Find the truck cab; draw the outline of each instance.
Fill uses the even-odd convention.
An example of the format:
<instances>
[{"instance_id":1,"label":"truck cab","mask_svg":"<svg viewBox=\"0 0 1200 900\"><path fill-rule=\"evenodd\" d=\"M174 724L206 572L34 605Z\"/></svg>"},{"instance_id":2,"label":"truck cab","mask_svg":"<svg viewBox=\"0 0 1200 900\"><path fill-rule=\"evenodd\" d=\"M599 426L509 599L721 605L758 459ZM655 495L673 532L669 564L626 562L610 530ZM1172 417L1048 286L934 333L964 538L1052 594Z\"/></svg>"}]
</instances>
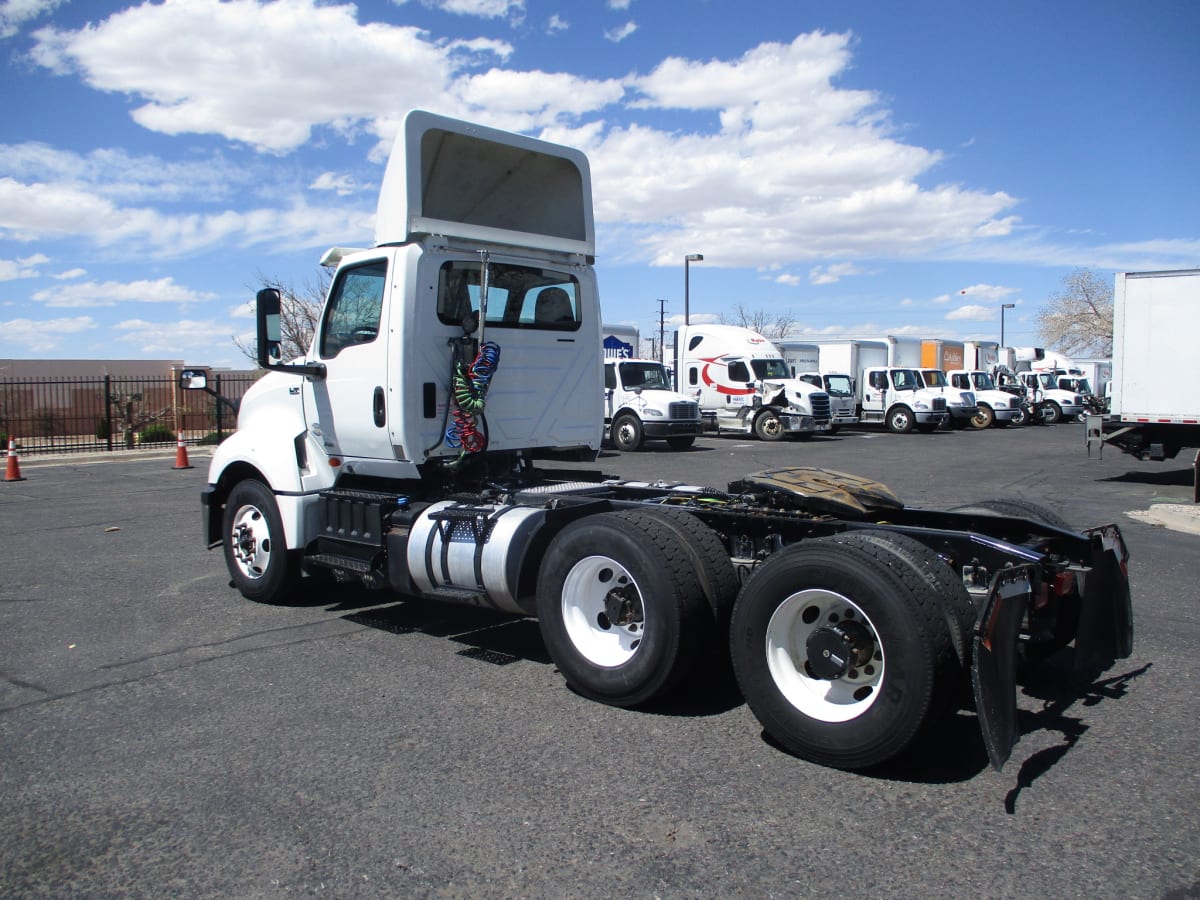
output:
<instances>
[{"instance_id":1,"label":"truck cab","mask_svg":"<svg viewBox=\"0 0 1200 900\"><path fill-rule=\"evenodd\" d=\"M959 369L946 372L951 388L973 391L977 404L977 412L971 423L976 427L981 429L993 426L1001 428L1006 427L1021 418L1021 399L1016 394L998 389L991 375L987 371Z\"/></svg>"},{"instance_id":2,"label":"truck cab","mask_svg":"<svg viewBox=\"0 0 1200 900\"><path fill-rule=\"evenodd\" d=\"M1049 424L1054 424L1060 421L1071 421L1086 411L1083 398L1079 393L1061 389L1054 374L1048 371L1027 371L1017 373L1031 395L1040 407L1044 421Z\"/></svg>"},{"instance_id":3,"label":"truck cab","mask_svg":"<svg viewBox=\"0 0 1200 900\"><path fill-rule=\"evenodd\" d=\"M962 428L972 425L979 412L976 397L971 389L960 389L951 385L944 371L936 368L923 368L917 370L926 388L932 391L939 391L945 398L951 427Z\"/></svg>"},{"instance_id":4,"label":"truck cab","mask_svg":"<svg viewBox=\"0 0 1200 900\"><path fill-rule=\"evenodd\" d=\"M836 433L842 426L857 424L859 420L855 395L853 378L849 374L839 373L801 372L796 377L826 391L830 398L831 424L829 433Z\"/></svg>"},{"instance_id":5,"label":"truck cab","mask_svg":"<svg viewBox=\"0 0 1200 900\"><path fill-rule=\"evenodd\" d=\"M656 360L619 358L604 360L605 425L614 446L623 451L639 450L645 440L664 440L674 451L690 448L703 427L698 403L674 391L666 368Z\"/></svg>"},{"instance_id":6,"label":"truck cab","mask_svg":"<svg viewBox=\"0 0 1200 900\"><path fill-rule=\"evenodd\" d=\"M885 424L893 433L908 433L915 429L926 433L934 431L949 421L946 398L939 392L927 389L917 369L889 367L866 367L857 382L861 422Z\"/></svg>"},{"instance_id":7,"label":"truck cab","mask_svg":"<svg viewBox=\"0 0 1200 900\"><path fill-rule=\"evenodd\" d=\"M773 441L789 435L805 438L830 429L830 397L823 389L795 378L776 346L757 332L737 326L716 324L685 325L676 335L677 372L680 392L696 397L708 425L717 431L752 434L762 440Z\"/></svg>"}]
</instances>

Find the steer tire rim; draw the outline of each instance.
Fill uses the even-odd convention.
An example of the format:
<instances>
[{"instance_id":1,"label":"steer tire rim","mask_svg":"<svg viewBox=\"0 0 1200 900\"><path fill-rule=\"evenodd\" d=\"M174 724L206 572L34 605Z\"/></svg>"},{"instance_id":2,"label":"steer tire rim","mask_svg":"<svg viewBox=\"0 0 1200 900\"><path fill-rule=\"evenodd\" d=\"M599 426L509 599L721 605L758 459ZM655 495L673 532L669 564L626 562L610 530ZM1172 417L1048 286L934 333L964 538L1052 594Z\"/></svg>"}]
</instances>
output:
<instances>
[{"instance_id":1,"label":"steer tire rim","mask_svg":"<svg viewBox=\"0 0 1200 900\"><path fill-rule=\"evenodd\" d=\"M259 579L265 575L270 564L272 548L272 540L268 521L261 510L254 505L244 505L238 509L232 521L231 540L232 556L240 571L249 579Z\"/></svg>"},{"instance_id":2,"label":"steer tire rim","mask_svg":"<svg viewBox=\"0 0 1200 900\"><path fill-rule=\"evenodd\" d=\"M628 663L635 655L644 637L644 616L640 590L629 571L619 563L607 556L589 556L576 563L566 575L562 593L562 616L566 632L574 648L592 664L603 667L617 667Z\"/></svg>"},{"instance_id":3,"label":"steer tire rim","mask_svg":"<svg viewBox=\"0 0 1200 900\"><path fill-rule=\"evenodd\" d=\"M823 589L810 589L788 596L775 610L767 626L765 648L768 668L777 687L785 699L800 712L814 719L831 723L850 721L866 712L878 698L885 671L884 653L874 625L858 606L843 595ZM820 645L820 633L848 625L853 629L860 656L837 677L818 677L810 658L813 645Z\"/></svg>"}]
</instances>

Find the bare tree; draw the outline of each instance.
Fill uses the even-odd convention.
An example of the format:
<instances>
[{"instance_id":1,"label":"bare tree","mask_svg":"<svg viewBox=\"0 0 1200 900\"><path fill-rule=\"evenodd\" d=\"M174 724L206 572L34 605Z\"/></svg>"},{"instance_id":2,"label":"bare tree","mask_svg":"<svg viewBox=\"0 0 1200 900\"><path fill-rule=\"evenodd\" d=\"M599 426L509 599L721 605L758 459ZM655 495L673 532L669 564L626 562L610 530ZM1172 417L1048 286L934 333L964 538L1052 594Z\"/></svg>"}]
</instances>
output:
<instances>
[{"instance_id":1,"label":"bare tree","mask_svg":"<svg viewBox=\"0 0 1200 900\"><path fill-rule=\"evenodd\" d=\"M750 310L738 302L729 313L720 313L719 319L720 323L745 327L757 332L769 340L777 340L788 334L796 324L795 318L790 310L778 313L771 313L762 309Z\"/></svg>"},{"instance_id":2,"label":"bare tree","mask_svg":"<svg viewBox=\"0 0 1200 900\"><path fill-rule=\"evenodd\" d=\"M1050 296L1046 304L1037 315L1038 332L1047 347L1059 350L1068 355L1105 357L1111 355L1113 334L1113 281L1092 270L1080 268L1064 278L1061 289Z\"/></svg>"},{"instance_id":3,"label":"bare tree","mask_svg":"<svg viewBox=\"0 0 1200 900\"><path fill-rule=\"evenodd\" d=\"M260 288L272 287L278 289L282 296L281 319L282 359L287 360L303 356L307 353L320 318L322 308L331 280L330 270L322 267L314 280L308 280L298 289L291 284L268 278L260 273L256 276ZM234 342L240 351L252 361L257 361L257 349L255 340L248 341L234 337Z\"/></svg>"}]
</instances>

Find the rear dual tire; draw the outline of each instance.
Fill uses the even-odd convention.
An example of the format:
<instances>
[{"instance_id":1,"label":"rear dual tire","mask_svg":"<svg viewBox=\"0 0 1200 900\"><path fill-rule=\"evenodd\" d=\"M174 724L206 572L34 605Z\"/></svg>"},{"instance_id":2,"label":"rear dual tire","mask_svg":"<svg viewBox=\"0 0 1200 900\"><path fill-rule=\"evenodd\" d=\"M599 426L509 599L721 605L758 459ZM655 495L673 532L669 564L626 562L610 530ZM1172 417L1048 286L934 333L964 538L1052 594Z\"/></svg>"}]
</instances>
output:
<instances>
[{"instance_id":1,"label":"rear dual tire","mask_svg":"<svg viewBox=\"0 0 1200 900\"><path fill-rule=\"evenodd\" d=\"M938 594L949 571L928 549L881 535L850 533L798 543L775 553L748 580L733 607L731 646L735 674L745 699L768 733L785 749L813 762L838 768L861 769L885 763L920 742L941 721L961 691L972 613L969 599L956 596L953 606Z\"/></svg>"}]
</instances>

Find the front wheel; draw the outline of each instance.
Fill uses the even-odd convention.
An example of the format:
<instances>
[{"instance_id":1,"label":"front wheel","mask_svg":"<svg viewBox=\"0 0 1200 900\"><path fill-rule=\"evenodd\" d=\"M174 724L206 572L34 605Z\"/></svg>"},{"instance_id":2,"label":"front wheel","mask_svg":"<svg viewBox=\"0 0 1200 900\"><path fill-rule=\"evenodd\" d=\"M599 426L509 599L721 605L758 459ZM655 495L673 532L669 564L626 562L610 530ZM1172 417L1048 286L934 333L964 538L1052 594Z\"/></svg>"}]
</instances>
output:
<instances>
[{"instance_id":1,"label":"front wheel","mask_svg":"<svg viewBox=\"0 0 1200 900\"><path fill-rule=\"evenodd\" d=\"M995 422L995 418L994 413L990 406L983 404L979 404L977 412L971 419L971 423L974 428L981 430L991 427Z\"/></svg>"},{"instance_id":2,"label":"front wheel","mask_svg":"<svg viewBox=\"0 0 1200 900\"><path fill-rule=\"evenodd\" d=\"M640 421L633 415L626 413L618 416L613 422L611 428L611 435L614 446L621 451L628 452L636 451L641 445L643 440L643 431Z\"/></svg>"},{"instance_id":3,"label":"front wheel","mask_svg":"<svg viewBox=\"0 0 1200 900\"><path fill-rule=\"evenodd\" d=\"M934 587L890 546L843 536L808 540L776 552L748 579L735 604L731 629L731 649L736 677L746 701L768 733L789 751L817 763L847 770L876 766L900 754L925 735L948 708L946 701L961 685L961 666Z\"/></svg>"},{"instance_id":4,"label":"front wheel","mask_svg":"<svg viewBox=\"0 0 1200 900\"><path fill-rule=\"evenodd\" d=\"M784 434L783 424L779 416L770 409L761 412L754 418L753 429L756 437L763 441L771 442L780 440Z\"/></svg>"},{"instance_id":5,"label":"front wheel","mask_svg":"<svg viewBox=\"0 0 1200 900\"><path fill-rule=\"evenodd\" d=\"M887 417L887 426L889 431L898 434L905 434L909 433L913 430L915 423L915 418L913 413L909 408L902 406L898 406L890 410Z\"/></svg>"},{"instance_id":6,"label":"front wheel","mask_svg":"<svg viewBox=\"0 0 1200 900\"><path fill-rule=\"evenodd\" d=\"M224 555L234 586L248 599L266 603L276 603L284 599L293 590L300 576L299 556L288 550L281 517L272 491L260 481L251 479L240 482L231 490L226 502L223 519Z\"/></svg>"},{"instance_id":7,"label":"front wheel","mask_svg":"<svg viewBox=\"0 0 1200 900\"><path fill-rule=\"evenodd\" d=\"M1055 424L1063 419L1062 409L1056 402L1048 401L1042 406L1043 414L1043 418L1046 424Z\"/></svg>"},{"instance_id":8,"label":"front wheel","mask_svg":"<svg viewBox=\"0 0 1200 900\"><path fill-rule=\"evenodd\" d=\"M549 654L571 687L585 696L616 706L636 706L673 689L690 670L713 619L691 552L673 526L636 511L600 513L588 516L565 527L550 543L537 581L536 598L539 626Z\"/></svg>"}]
</instances>

